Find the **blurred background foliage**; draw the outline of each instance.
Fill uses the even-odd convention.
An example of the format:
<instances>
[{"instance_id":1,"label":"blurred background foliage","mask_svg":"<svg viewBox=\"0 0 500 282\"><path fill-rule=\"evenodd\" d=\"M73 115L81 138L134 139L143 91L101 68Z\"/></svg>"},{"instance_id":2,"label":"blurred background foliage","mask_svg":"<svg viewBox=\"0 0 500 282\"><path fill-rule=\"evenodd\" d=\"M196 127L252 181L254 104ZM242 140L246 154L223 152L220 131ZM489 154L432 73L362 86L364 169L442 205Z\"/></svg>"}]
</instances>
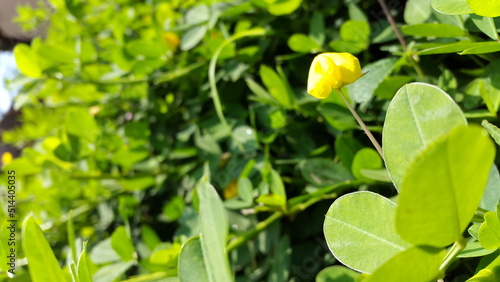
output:
<instances>
[{"instance_id":1,"label":"blurred background foliage","mask_svg":"<svg viewBox=\"0 0 500 282\"><path fill-rule=\"evenodd\" d=\"M308 70L315 53L322 52L349 52L358 56L367 75L346 88L352 102L358 104L358 111L371 130L379 137L388 103L399 88L407 82L420 81L435 84L451 95L472 121L486 118L495 123L500 102L499 76L491 43L498 35L472 16L443 15L430 7L430 1L390 1L389 9L403 29L407 44L401 45L377 1L301 0L154 1L110 0L106 1L50 0L35 7L21 6L16 21L27 31L43 24L47 26L46 38L34 38L30 45L20 44L13 50L22 75L10 83L23 86L13 106L20 111L19 126L2 134L2 142L21 148L23 153L2 168L17 172L17 217L20 221L32 212L60 263L67 270L73 243L81 251L82 241L88 241L90 268L95 281L165 281L178 275L178 258L183 242L198 234L198 198L194 188L199 179L207 175L223 200L228 214L229 241L257 228L259 223L269 219L270 211L282 213L228 254L238 281L321 281L338 276L355 277L355 272L341 266L327 267L338 263L326 247L322 231L324 216L334 197L355 189L375 191L389 197L396 193L383 169L383 164L339 97L335 95L320 101L305 93ZM19 275L11 281L30 281L23 250L19 249ZM462 56L456 55L479 42L486 50L473 50ZM77 238L68 238L67 223L72 223Z\"/></svg>"}]
</instances>

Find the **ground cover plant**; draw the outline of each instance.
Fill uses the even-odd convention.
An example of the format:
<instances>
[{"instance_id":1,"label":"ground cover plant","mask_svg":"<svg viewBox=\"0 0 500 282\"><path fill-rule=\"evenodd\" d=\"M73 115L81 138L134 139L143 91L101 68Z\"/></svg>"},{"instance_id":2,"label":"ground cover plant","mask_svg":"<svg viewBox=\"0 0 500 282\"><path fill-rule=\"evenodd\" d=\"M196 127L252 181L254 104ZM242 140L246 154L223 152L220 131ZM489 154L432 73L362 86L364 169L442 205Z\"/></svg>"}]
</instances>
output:
<instances>
[{"instance_id":1,"label":"ground cover plant","mask_svg":"<svg viewBox=\"0 0 500 282\"><path fill-rule=\"evenodd\" d=\"M23 149L19 157L3 154L0 265L2 279L6 281L393 281L497 281L500 276L499 161L495 153L500 140L498 110L500 106L499 7L497 1L462 0L352 1L251 0L215 1L108 1L50 0L34 8L20 6L17 21L27 30L46 25L48 36L15 46L14 53L22 76L9 83L23 87L14 104L21 114L18 127L2 133L2 141Z\"/></svg>"}]
</instances>

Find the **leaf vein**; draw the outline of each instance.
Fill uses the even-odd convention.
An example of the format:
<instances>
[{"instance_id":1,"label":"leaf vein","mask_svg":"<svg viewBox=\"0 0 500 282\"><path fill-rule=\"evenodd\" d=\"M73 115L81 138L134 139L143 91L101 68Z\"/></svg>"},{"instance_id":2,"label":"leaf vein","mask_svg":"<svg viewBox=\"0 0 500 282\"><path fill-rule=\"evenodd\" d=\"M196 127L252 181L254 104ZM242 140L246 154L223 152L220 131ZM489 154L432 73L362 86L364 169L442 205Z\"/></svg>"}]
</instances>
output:
<instances>
[{"instance_id":1,"label":"leaf vein","mask_svg":"<svg viewBox=\"0 0 500 282\"><path fill-rule=\"evenodd\" d=\"M374 234L368 232L355 226L348 223L327 215L324 216L336 222L340 223L349 227L363 234L376 239L389 245L401 251L405 250L406 249L402 246L396 244L384 238L378 236Z\"/></svg>"}]
</instances>

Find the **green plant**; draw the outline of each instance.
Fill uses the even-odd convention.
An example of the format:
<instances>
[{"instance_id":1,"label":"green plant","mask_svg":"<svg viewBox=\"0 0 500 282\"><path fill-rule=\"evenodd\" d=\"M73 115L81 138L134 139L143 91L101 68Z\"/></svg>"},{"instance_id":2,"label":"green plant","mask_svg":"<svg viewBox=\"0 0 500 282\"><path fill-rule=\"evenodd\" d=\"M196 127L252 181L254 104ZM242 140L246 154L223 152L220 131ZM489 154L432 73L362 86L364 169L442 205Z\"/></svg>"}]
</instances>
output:
<instances>
[{"instance_id":1,"label":"green plant","mask_svg":"<svg viewBox=\"0 0 500 282\"><path fill-rule=\"evenodd\" d=\"M386 5L385 1L242 1L52 1L35 9L21 9L18 20L26 29L48 18L47 37L16 46L14 53L23 76L11 82L24 86L14 105L21 113L21 125L2 134L2 141L23 148L22 154L2 167L1 190L8 186L7 171L16 171L16 203L17 235L16 280L51 281L363 281L429 281L436 279L486 281L497 279L499 178L494 144L476 124L480 123L498 143L500 132L497 112L500 107L498 21L497 7L478 1L410 0ZM321 101L306 93L308 69L318 52L348 52L358 56L364 77L336 92ZM354 110L376 140L381 138L385 164L352 115ZM9 280L6 268L8 245L0 244L1 279ZM1 206L2 231L6 228L7 197ZM1 231L2 243L10 235Z\"/></svg>"}]
</instances>

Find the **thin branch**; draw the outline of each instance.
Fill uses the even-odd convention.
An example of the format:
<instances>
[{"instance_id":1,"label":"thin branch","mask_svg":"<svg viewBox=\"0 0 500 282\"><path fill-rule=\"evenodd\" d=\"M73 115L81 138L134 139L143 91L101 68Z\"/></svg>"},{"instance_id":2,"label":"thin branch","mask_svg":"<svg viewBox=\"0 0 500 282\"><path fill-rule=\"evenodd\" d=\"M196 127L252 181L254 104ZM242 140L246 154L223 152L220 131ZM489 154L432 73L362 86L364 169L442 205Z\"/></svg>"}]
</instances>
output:
<instances>
[{"instance_id":1,"label":"thin branch","mask_svg":"<svg viewBox=\"0 0 500 282\"><path fill-rule=\"evenodd\" d=\"M400 43L405 51L406 51L407 47L407 44L401 32L397 26L395 21L390 12L384 0L378 0L379 3L382 8L383 11L386 16L386 17L395 33Z\"/></svg>"},{"instance_id":2,"label":"thin branch","mask_svg":"<svg viewBox=\"0 0 500 282\"><path fill-rule=\"evenodd\" d=\"M365 124L356 112L352 107L341 90L342 89L337 89L337 90L348 108L356 120L370 140L375 148L378 152L382 159L385 160L382 148Z\"/></svg>"}]
</instances>

